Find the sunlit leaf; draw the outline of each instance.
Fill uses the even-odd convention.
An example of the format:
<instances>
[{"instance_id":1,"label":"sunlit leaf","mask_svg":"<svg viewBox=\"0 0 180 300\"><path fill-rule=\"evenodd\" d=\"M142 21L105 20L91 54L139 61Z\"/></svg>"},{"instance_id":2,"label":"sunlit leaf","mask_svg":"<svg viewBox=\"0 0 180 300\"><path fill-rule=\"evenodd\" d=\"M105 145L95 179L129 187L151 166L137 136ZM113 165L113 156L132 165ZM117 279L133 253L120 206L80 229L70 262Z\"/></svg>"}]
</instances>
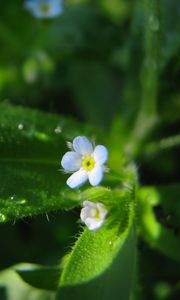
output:
<instances>
[{"instance_id":1,"label":"sunlit leaf","mask_svg":"<svg viewBox=\"0 0 180 300\"><path fill-rule=\"evenodd\" d=\"M158 194L158 189L152 188L141 188L138 195L139 199L139 231L143 238L151 247L156 249L165 255L177 261L180 261L180 255L179 251L180 245L180 240L178 236L174 231L173 228L169 228L168 224L160 222L156 217L155 212L153 208L161 202L163 207L163 199L159 193Z\"/></svg>"},{"instance_id":2,"label":"sunlit leaf","mask_svg":"<svg viewBox=\"0 0 180 300\"><path fill-rule=\"evenodd\" d=\"M136 234L133 227L128 236L117 255L113 261L110 267L105 270L104 273L88 282L81 284L73 286L63 287L58 293L56 300L70 300L83 299L92 300L90 299L99 300L107 300L111 299L116 300L125 300L129 299L133 292L135 276L136 272Z\"/></svg>"},{"instance_id":3,"label":"sunlit leaf","mask_svg":"<svg viewBox=\"0 0 180 300\"><path fill-rule=\"evenodd\" d=\"M104 226L95 232L92 232L87 229L82 233L73 248L71 253L64 259L62 274L60 280L60 287L69 286L80 284L87 282L101 275L108 269L123 246L128 235L132 227L134 220L134 190L127 190L129 191L113 192L107 191L107 195L109 195L109 215L106 220ZM103 196L99 197L99 202L106 203L107 207L108 197ZM91 192L86 194L88 200L94 200L94 196ZM102 194L102 190L100 190L101 196Z\"/></svg>"}]
</instances>

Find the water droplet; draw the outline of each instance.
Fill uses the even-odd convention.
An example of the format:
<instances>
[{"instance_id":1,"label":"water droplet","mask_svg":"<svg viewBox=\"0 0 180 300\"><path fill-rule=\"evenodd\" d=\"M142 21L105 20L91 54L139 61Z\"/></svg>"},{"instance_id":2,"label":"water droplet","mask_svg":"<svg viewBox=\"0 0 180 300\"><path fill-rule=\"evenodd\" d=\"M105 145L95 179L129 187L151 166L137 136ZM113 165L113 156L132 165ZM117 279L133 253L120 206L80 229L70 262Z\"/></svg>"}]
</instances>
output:
<instances>
[{"instance_id":1,"label":"water droplet","mask_svg":"<svg viewBox=\"0 0 180 300\"><path fill-rule=\"evenodd\" d=\"M0 223L5 223L7 220L7 216L1 213L0 214Z\"/></svg>"},{"instance_id":2,"label":"water droplet","mask_svg":"<svg viewBox=\"0 0 180 300\"><path fill-rule=\"evenodd\" d=\"M160 30L159 29L160 24L159 23L158 19L154 16L153 15L149 17L149 25L151 29L151 30L156 31Z\"/></svg>"},{"instance_id":3,"label":"water droplet","mask_svg":"<svg viewBox=\"0 0 180 300\"><path fill-rule=\"evenodd\" d=\"M62 128L59 126L57 126L54 130L54 131L56 134L60 134L62 132Z\"/></svg>"},{"instance_id":4,"label":"water droplet","mask_svg":"<svg viewBox=\"0 0 180 300\"><path fill-rule=\"evenodd\" d=\"M21 123L19 123L17 127L18 127L19 130L23 130L24 129L24 125Z\"/></svg>"},{"instance_id":5,"label":"water droplet","mask_svg":"<svg viewBox=\"0 0 180 300\"><path fill-rule=\"evenodd\" d=\"M14 198L14 196L11 196L10 199L13 200Z\"/></svg>"}]
</instances>

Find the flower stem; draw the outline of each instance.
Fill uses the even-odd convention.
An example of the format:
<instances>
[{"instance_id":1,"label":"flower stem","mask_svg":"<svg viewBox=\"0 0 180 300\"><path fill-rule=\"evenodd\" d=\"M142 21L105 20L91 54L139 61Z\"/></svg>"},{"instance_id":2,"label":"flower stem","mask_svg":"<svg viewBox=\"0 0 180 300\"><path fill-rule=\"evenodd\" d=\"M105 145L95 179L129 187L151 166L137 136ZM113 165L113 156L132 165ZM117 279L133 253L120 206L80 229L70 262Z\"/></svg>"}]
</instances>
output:
<instances>
[{"instance_id":1,"label":"flower stem","mask_svg":"<svg viewBox=\"0 0 180 300\"><path fill-rule=\"evenodd\" d=\"M143 0L144 22L144 59L142 64L141 75L141 87L142 85L141 104L140 109L136 120L134 130L132 135L132 139L134 143L139 144L144 140L146 136L150 133L157 121L157 98L158 88L159 66L159 33L160 27L159 4L159 0Z\"/></svg>"},{"instance_id":2,"label":"flower stem","mask_svg":"<svg viewBox=\"0 0 180 300\"><path fill-rule=\"evenodd\" d=\"M144 153L148 155L149 154L153 154L164 150L168 150L178 146L180 145L180 134L177 134L177 135L165 138L157 142L153 142L147 145L144 150Z\"/></svg>"},{"instance_id":3,"label":"flower stem","mask_svg":"<svg viewBox=\"0 0 180 300\"><path fill-rule=\"evenodd\" d=\"M144 26L145 26L144 30L145 48L145 55L143 64L142 69L142 96L141 113L147 116L157 115L157 98L159 67L159 29L160 25L159 16L159 0L143 0L144 8Z\"/></svg>"}]
</instances>

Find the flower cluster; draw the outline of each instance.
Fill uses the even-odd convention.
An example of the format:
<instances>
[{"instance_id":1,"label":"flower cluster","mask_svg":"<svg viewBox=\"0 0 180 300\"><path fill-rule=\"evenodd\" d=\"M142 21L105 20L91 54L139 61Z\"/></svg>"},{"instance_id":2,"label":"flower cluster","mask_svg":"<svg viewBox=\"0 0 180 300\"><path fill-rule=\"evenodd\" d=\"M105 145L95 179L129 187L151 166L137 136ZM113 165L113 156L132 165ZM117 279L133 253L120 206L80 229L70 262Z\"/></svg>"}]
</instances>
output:
<instances>
[{"instance_id":1,"label":"flower cluster","mask_svg":"<svg viewBox=\"0 0 180 300\"><path fill-rule=\"evenodd\" d=\"M61 161L61 165L66 173L74 173L67 179L67 184L71 189L76 188L80 186L88 180L92 186L97 186L102 181L104 172L106 169L104 165L106 163L108 156L108 151L106 147L102 145L100 145L93 147L92 143L84 136L79 136L74 139L72 143L68 143L72 151L68 151L63 157ZM105 207L102 203L95 203L88 201L84 201L80 216L82 221L90 230L95 231L100 228L103 224L107 214L107 211Z\"/></svg>"},{"instance_id":2,"label":"flower cluster","mask_svg":"<svg viewBox=\"0 0 180 300\"><path fill-rule=\"evenodd\" d=\"M25 8L30 11L32 15L38 18L52 18L56 17L62 13L63 11L63 0L26 0L25 3Z\"/></svg>"}]
</instances>

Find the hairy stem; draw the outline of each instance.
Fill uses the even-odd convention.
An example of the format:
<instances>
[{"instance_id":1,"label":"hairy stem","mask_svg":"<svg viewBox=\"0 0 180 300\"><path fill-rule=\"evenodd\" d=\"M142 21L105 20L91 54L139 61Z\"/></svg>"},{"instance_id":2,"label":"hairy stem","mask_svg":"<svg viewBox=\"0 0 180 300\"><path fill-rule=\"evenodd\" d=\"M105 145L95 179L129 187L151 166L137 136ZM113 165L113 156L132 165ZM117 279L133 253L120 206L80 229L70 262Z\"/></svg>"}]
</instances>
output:
<instances>
[{"instance_id":1,"label":"hairy stem","mask_svg":"<svg viewBox=\"0 0 180 300\"><path fill-rule=\"evenodd\" d=\"M138 116L137 117L131 139L131 144L128 150L134 152L138 149L133 149L132 144L137 145L138 148L140 143L141 144L150 132L156 123L157 119L157 98L158 88L159 66L159 32L160 28L159 13L159 0L143 0L144 22L144 59L142 64L141 75L141 82L142 90L141 99L141 104Z\"/></svg>"},{"instance_id":2,"label":"hairy stem","mask_svg":"<svg viewBox=\"0 0 180 300\"><path fill-rule=\"evenodd\" d=\"M144 152L146 154L152 154L156 153L160 151L167 150L171 149L175 147L180 146L180 134L177 134L177 135L166 138L163 139L157 142L153 142L149 144L145 147Z\"/></svg>"},{"instance_id":3,"label":"hairy stem","mask_svg":"<svg viewBox=\"0 0 180 300\"><path fill-rule=\"evenodd\" d=\"M145 55L143 64L142 69L142 98L141 109L140 113L146 116L146 117L150 117L157 114L157 88L158 84L159 56L159 29L160 25L159 16L159 0L143 0L144 8L144 27L145 51Z\"/></svg>"}]
</instances>

